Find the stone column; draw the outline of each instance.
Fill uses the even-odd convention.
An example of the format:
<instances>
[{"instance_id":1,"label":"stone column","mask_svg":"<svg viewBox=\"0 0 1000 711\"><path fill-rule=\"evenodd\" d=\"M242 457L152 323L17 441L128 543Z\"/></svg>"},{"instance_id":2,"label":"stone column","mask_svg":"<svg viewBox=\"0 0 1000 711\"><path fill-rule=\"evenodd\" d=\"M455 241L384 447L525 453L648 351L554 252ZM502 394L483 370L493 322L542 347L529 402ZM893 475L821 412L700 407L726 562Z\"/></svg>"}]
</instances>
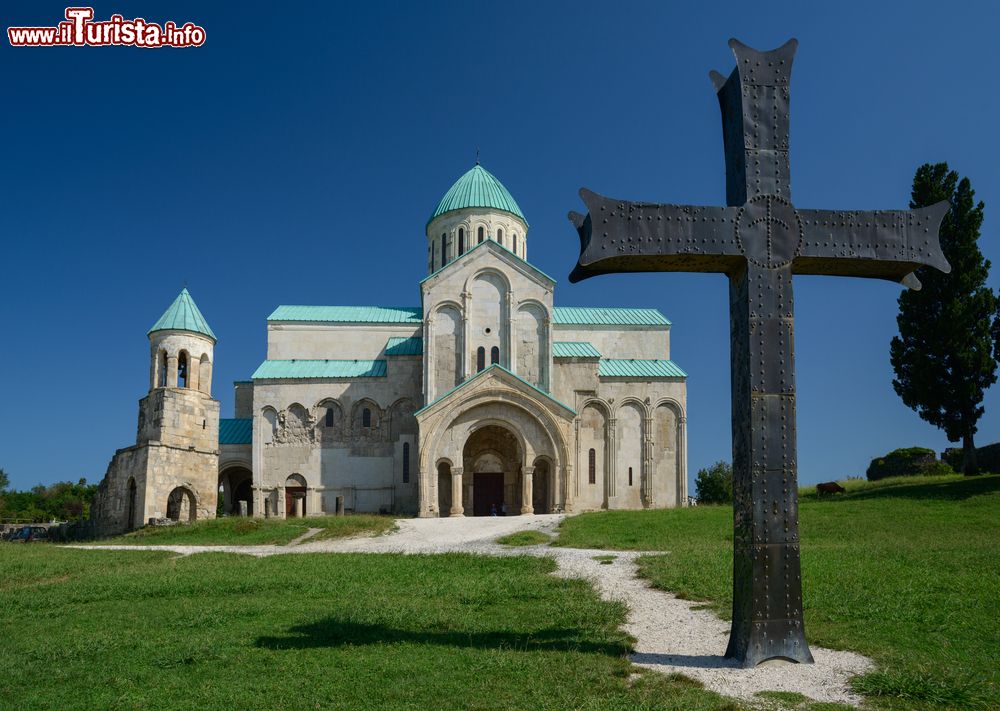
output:
<instances>
[{"instance_id":1,"label":"stone column","mask_svg":"<svg viewBox=\"0 0 1000 711\"><path fill-rule=\"evenodd\" d=\"M171 387L176 388L178 383L178 358L176 354L167 356L167 372L166 387Z\"/></svg>"},{"instance_id":2,"label":"stone column","mask_svg":"<svg viewBox=\"0 0 1000 711\"><path fill-rule=\"evenodd\" d=\"M199 388L200 360L189 355L189 364L188 369L189 373L188 378L188 387L193 390L198 390Z\"/></svg>"},{"instance_id":3,"label":"stone column","mask_svg":"<svg viewBox=\"0 0 1000 711\"><path fill-rule=\"evenodd\" d=\"M605 456L606 460L606 466L605 468L607 480L605 503L612 497L616 496L617 458L616 435L616 418L610 418L607 425L608 439Z\"/></svg>"},{"instance_id":4,"label":"stone column","mask_svg":"<svg viewBox=\"0 0 1000 711\"><path fill-rule=\"evenodd\" d=\"M321 507L317 505L319 498L314 487L307 487L306 497L304 507L304 515L312 515L321 513Z\"/></svg>"},{"instance_id":5,"label":"stone column","mask_svg":"<svg viewBox=\"0 0 1000 711\"><path fill-rule=\"evenodd\" d=\"M212 372L213 365L211 360L206 360L203 367L200 368L199 383L199 391L211 396Z\"/></svg>"},{"instance_id":6,"label":"stone column","mask_svg":"<svg viewBox=\"0 0 1000 711\"><path fill-rule=\"evenodd\" d=\"M643 420L643 450L642 471L640 475L642 487L641 495L643 505L648 508L653 508L655 504L655 499L653 483L654 469L654 445L652 432L653 428L653 419L647 413Z\"/></svg>"},{"instance_id":7,"label":"stone column","mask_svg":"<svg viewBox=\"0 0 1000 711\"><path fill-rule=\"evenodd\" d=\"M506 303L508 312L507 317L507 344L501 343L501 364L512 372L517 373L516 356L516 322L515 303L514 296L512 291L508 291ZM503 352L506 349L506 363L504 363Z\"/></svg>"},{"instance_id":8,"label":"stone column","mask_svg":"<svg viewBox=\"0 0 1000 711\"><path fill-rule=\"evenodd\" d=\"M686 417L682 416L678 416L677 421L677 440L676 445L677 449L678 503L679 506L687 506L688 502L687 450L686 423Z\"/></svg>"},{"instance_id":9,"label":"stone column","mask_svg":"<svg viewBox=\"0 0 1000 711\"><path fill-rule=\"evenodd\" d=\"M286 512L285 487L277 487L277 506L276 517L284 519L286 516Z\"/></svg>"},{"instance_id":10,"label":"stone column","mask_svg":"<svg viewBox=\"0 0 1000 711\"><path fill-rule=\"evenodd\" d=\"M294 501L294 506L295 516L302 519L305 515L304 504L304 499L296 497Z\"/></svg>"},{"instance_id":11,"label":"stone column","mask_svg":"<svg viewBox=\"0 0 1000 711\"><path fill-rule=\"evenodd\" d=\"M434 333L434 327L435 319L433 314L427 315L426 326L424 332L424 385L425 403L431 403L436 398L434 377L435 363L434 350L435 352Z\"/></svg>"},{"instance_id":12,"label":"stone column","mask_svg":"<svg viewBox=\"0 0 1000 711\"><path fill-rule=\"evenodd\" d=\"M533 515L533 477L534 467L524 467L522 475L522 498L521 515Z\"/></svg>"},{"instance_id":13,"label":"stone column","mask_svg":"<svg viewBox=\"0 0 1000 711\"><path fill-rule=\"evenodd\" d=\"M469 320L469 314L471 307L472 296L471 292L463 291L461 295L462 304L461 323L462 328L461 339L461 372L458 377L463 382L469 378L472 374L471 351L470 345L471 339Z\"/></svg>"},{"instance_id":14,"label":"stone column","mask_svg":"<svg viewBox=\"0 0 1000 711\"><path fill-rule=\"evenodd\" d=\"M453 467L451 471L452 475L452 503L450 511L450 516L455 517L464 517L462 478L463 479L463 467Z\"/></svg>"}]
</instances>

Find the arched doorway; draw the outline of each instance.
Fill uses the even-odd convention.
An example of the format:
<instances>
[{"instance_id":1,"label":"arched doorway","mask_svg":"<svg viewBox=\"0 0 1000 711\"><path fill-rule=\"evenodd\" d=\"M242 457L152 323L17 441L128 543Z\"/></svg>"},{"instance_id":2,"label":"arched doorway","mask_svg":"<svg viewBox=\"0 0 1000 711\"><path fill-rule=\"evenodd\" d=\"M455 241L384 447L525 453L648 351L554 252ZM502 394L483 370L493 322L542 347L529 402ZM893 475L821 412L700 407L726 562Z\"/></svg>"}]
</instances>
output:
<instances>
[{"instance_id":1,"label":"arched doorway","mask_svg":"<svg viewBox=\"0 0 1000 711\"><path fill-rule=\"evenodd\" d=\"M247 515L253 515L252 472L247 468L238 466L228 468L219 474L220 504L219 511L221 515L232 516L240 515L241 511L240 501L246 502L246 509Z\"/></svg>"},{"instance_id":2,"label":"arched doorway","mask_svg":"<svg viewBox=\"0 0 1000 711\"><path fill-rule=\"evenodd\" d=\"M185 486L179 486L172 490L168 496L166 512L168 519L180 522L192 522L196 520L196 500L192 491Z\"/></svg>"},{"instance_id":3,"label":"arched doorway","mask_svg":"<svg viewBox=\"0 0 1000 711\"><path fill-rule=\"evenodd\" d=\"M136 526L135 516L136 512L137 486L134 478L130 477L128 481L127 502L127 509L126 530L133 530Z\"/></svg>"},{"instance_id":4,"label":"arched doorway","mask_svg":"<svg viewBox=\"0 0 1000 711\"><path fill-rule=\"evenodd\" d=\"M307 488L305 478L298 474L292 474L286 479L285 486L285 514L288 518L305 516L307 511Z\"/></svg>"},{"instance_id":5,"label":"arched doorway","mask_svg":"<svg viewBox=\"0 0 1000 711\"><path fill-rule=\"evenodd\" d=\"M551 512L549 507L551 484L551 468L547 459L540 459L535 462L533 475L532 506L535 514L546 514Z\"/></svg>"},{"instance_id":6,"label":"arched doorway","mask_svg":"<svg viewBox=\"0 0 1000 711\"><path fill-rule=\"evenodd\" d=\"M451 467L448 462L443 461L438 464L437 470L438 514L441 517L448 517L452 506L452 482Z\"/></svg>"},{"instance_id":7,"label":"arched doorway","mask_svg":"<svg viewBox=\"0 0 1000 711\"><path fill-rule=\"evenodd\" d=\"M521 484L520 478L522 455L518 438L507 428L497 425L487 425L476 430L469 436L463 449L464 471L472 472L465 484L465 504L471 503L472 514L476 516L505 515L519 511Z\"/></svg>"}]
</instances>

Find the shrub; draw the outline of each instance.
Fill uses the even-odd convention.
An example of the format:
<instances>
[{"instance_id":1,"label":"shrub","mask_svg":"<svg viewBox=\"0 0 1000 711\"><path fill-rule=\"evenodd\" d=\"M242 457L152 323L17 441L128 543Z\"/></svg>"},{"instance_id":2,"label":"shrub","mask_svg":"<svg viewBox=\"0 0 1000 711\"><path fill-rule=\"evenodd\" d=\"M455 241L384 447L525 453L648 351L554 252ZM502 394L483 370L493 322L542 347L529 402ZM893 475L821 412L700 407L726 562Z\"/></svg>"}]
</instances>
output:
<instances>
[{"instance_id":1,"label":"shrub","mask_svg":"<svg viewBox=\"0 0 1000 711\"><path fill-rule=\"evenodd\" d=\"M909 447L895 450L884 456L872 460L866 472L866 476L869 481L874 481L888 477L924 475L929 474L929 469L939 463L933 450L920 447Z\"/></svg>"},{"instance_id":2,"label":"shrub","mask_svg":"<svg viewBox=\"0 0 1000 711\"><path fill-rule=\"evenodd\" d=\"M701 470L697 473L696 485L698 504L722 504L731 503L733 498L733 473L731 464L724 461L719 461L709 467Z\"/></svg>"}]
</instances>

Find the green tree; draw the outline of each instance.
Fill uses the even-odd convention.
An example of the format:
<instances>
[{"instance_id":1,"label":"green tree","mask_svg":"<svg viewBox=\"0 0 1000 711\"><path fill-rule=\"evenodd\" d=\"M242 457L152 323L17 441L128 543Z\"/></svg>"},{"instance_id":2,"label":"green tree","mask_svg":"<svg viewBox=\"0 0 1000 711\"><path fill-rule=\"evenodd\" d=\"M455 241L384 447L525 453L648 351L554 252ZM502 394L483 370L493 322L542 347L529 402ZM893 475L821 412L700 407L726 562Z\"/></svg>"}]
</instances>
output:
<instances>
[{"instance_id":1,"label":"green tree","mask_svg":"<svg viewBox=\"0 0 1000 711\"><path fill-rule=\"evenodd\" d=\"M715 504L722 504L731 503L733 498L733 473L731 464L724 461L719 461L709 467L698 471L696 479L696 488L698 503Z\"/></svg>"},{"instance_id":2,"label":"green tree","mask_svg":"<svg viewBox=\"0 0 1000 711\"><path fill-rule=\"evenodd\" d=\"M967 475L977 471L974 440L985 390L996 381L997 360L1000 356L1000 300L986 284L990 262L984 258L977 244L983 219L984 203L974 201L975 194L968 178L961 178L944 163L920 165L914 177L910 206L918 209L947 199L951 206L940 227L940 245L953 270L947 275L927 266L917 271L924 288L918 291L905 291L899 296L898 336L893 338L890 347L890 358L895 374L892 386L906 405L917 412L921 418L943 430L950 442L962 441L964 470Z\"/></svg>"},{"instance_id":3,"label":"green tree","mask_svg":"<svg viewBox=\"0 0 1000 711\"><path fill-rule=\"evenodd\" d=\"M6 490L9 485L9 477L3 468L0 468L0 493Z\"/></svg>"}]
</instances>

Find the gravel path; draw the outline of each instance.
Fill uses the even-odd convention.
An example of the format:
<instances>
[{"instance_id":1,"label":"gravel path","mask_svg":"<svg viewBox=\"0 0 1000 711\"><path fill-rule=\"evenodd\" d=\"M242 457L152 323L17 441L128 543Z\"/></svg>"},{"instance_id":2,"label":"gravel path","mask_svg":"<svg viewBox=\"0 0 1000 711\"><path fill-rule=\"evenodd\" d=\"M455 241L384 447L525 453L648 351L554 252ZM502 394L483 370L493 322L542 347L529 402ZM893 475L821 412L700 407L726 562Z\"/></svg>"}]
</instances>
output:
<instances>
[{"instance_id":1,"label":"gravel path","mask_svg":"<svg viewBox=\"0 0 1000 711\"><path fill-rule=\"evenodd\" d=\"M848 679L873 667L869 660L854 653L811 647L816 664L804 665L782 662L766 663L750 670L736 667L722 656L728 640L729 624L708 611L694 609L699 605L651 588L636 575L636 557L661 554L535 546L514 548L497 544L495 538L518 531L531 530L554 533L563 515L541 515L529 517L399 519L397 531L386 535L325 541L306 541L294 546L110 546L92 545L72 547L93 549L166 550L185 555L203 552L230 552L262 557L281 554L357 552L427 554L457 552L502 556L527 555L553 557L558 565L557 576L589 579L603 599L625 602L629 609L626 629L637 641L631 660L637 665L667 674L677 672L699 680L709 689L728 696L749 700L759 691L795 691L817 701L860 704L861 698L849 690ZM614 555L612 563L601 563L594 557Z\"/></svg>"}]
</instances>

